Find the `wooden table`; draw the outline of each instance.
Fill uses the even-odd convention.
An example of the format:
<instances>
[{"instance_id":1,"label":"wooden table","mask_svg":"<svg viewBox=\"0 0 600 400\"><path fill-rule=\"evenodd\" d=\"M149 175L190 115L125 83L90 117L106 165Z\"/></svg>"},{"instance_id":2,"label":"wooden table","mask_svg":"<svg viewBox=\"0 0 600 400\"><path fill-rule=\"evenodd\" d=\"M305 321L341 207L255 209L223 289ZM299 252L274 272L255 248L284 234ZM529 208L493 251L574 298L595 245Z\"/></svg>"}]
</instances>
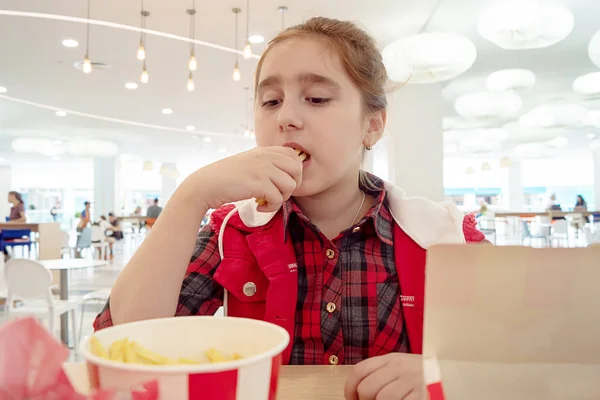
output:
<instances>
[{"instance_id":1,"label":"wooden table","mask_svg":"<svg viewBox=\"0 0 600 400\"><path fill-rule=\"evenodd\" d=\"M39 259L42 260L57 259L61 257L61 234L60 225L57 223L0 223L0 229L28 229L38 234L39 236L37 244L39 253Z\"/></svg>"},{"instance_id":2,"label":"wooden table","mask_svg":"<svg viewBox=\"0 0 600 400\"><path fill-rule=\"evenodd\" d=\"M74 259L55 259L51 260L44 260L40 261L43 266L52 271L60 271L60 300L68 300L68 274L70 270L74 269L93 268L108 265L108 261L100 260ZM68 346L68 315L64 313L61 317L61 340Z\"/></svg>"},{"instance_id":3,"label":"wooden table","mask_svg":"<svg viewBox=\"0 0 600 400\"><path fill-rule=\"evenodd\" d=\"M277 399L284 400L306 400L310 399L319 400L340 400L344 399L343 391L346 378L353 366L339 365L337 366L283 366L280 379Z\"/></svg>"},{"instance_id":4,"label":"wooden table","mask_svg":"<svg viewBox=\"0 0 600 400\"><path fill-rule=\"evenodd\" d=\"M280 380L278 386L277 400L344 400L343 391L346 377L349 373L351 366L283 366L281 371ZM70 379L76 390L83 394L89 393L89 382L85 363L65 363L63 368Z\"/></svg>"},{"instance_id":5,"label":"wooden table","mask_svg":"<svg viewBox=\"0 0 600 400\"><path fill-rule=\"evenodd\" d=\"M117 220L122 221L130 220L138 222L141 221L145 221L149 219L149 217L145 216L134 215L130 216L120 216L116 217Z\"/></svg>"}]
</instances>

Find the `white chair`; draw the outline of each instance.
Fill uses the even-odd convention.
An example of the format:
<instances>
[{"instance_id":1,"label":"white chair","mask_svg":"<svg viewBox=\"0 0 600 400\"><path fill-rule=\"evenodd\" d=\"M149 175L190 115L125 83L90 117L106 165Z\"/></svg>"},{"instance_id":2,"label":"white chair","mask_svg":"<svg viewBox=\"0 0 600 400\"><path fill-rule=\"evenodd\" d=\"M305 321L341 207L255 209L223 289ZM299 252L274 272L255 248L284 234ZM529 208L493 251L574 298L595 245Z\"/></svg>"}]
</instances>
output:
<instances>
[{"instance_id":1,"label":"white chair","mask_svg":"<svg viewBox=\"0 0 600 400\"><path fill-rule=\"evenodd\" d=\"M108 260L109 256L109 243L104 239L106 238L104 230L100 226L94 225L92 226L91 241L92 247L94 250L94 257L96 253L97 248L99 252L99 259Z\"/></svg>"},{"instance_id":2,"label":"white chair","mask_svg":"<svg viewBox=\"0 0 600 400\"><path fill-rule=\"evenodd\" d=\"M70 246L70 237L69 233L63 230L60 231L61 253L61 259L63 254L69 254L70 257L73 258L73 252L72 254L73 249Z\"/></svg>"},{"instance_id":3,"label":"white chair","mask_svg":"<svg viewBox=\"0 0 600 400\"><path fill-rule=\"evenodd\" d=\"M77 255L77 253L81 254L84 249L89 249L93 260L94 247L93 249L92 244L92 228L87 227L82 230L78 235L76 244L73 249Z\"/></svg>"},{"instance_id":4,"label":"white chair","mask_svg":"<svg viewBox=\"0 0 600 400\"><path fill-rule=\"evenodd\" d=\"M569 247L569 239L568 228L569 228L567 220L557 220L552 224L552 229L551 244L554 240L558 240L559 248L560 246L560 240L566 240L567 247Z\"/></svg>"},{"instance_id":5,"label":"white chair","mask_svg":"<svg viewBox=\"0 0 600 400\"><path fill-rule=\"evenodd\" d=\"M85 307L88 302L97 302L106 303L109 298L111 290L109 289L103 289L99 290L85 294L82 298L82 305L80 321L79 334L79 341L83 333L83 322L85 310Z\"/></svg>"},{"instance_id":6,"label":"white chair","mask_svg":"<svg viewBox=\"0 0 600 400\"><path fill-rule=\"evenodd\" d=\"M77 303L69 301L54 299L51 291L52 281L52 273L41 264L36 261L24 259L12 259L6 263L4 274L7 291L7 299L5 309L5 322L12 317L18 317L33 316L42 320L48 320L48 329L54 335L54 323L57 317L67 313L71 314L72 333L74 344L74 350L78 350L78 336L76 330L76 315ZM23 305L14 309L12 301L16 299L23 300Z\"/></svg>"}]
</instances>

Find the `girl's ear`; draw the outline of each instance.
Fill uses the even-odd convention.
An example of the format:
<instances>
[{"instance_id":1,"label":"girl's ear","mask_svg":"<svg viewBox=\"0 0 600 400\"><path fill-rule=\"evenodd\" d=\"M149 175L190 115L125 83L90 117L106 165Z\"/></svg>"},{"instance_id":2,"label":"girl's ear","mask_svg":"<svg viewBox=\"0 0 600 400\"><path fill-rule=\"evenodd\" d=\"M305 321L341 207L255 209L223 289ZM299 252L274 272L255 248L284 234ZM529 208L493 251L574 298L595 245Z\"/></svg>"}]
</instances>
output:
<instances>
[{"instance_id":1,"label":"girl's ear","mask_svg":"<svg viewBox=\"0 0 600 400\"><path fill-rule=\"evenodd\" d=\"M383 134L385 129L387 118L387 110L384 109L373 114L369 119L367 132L364 139L363 143L365 147L371 147L379 141Z\"/></svg>"}]
</instances>

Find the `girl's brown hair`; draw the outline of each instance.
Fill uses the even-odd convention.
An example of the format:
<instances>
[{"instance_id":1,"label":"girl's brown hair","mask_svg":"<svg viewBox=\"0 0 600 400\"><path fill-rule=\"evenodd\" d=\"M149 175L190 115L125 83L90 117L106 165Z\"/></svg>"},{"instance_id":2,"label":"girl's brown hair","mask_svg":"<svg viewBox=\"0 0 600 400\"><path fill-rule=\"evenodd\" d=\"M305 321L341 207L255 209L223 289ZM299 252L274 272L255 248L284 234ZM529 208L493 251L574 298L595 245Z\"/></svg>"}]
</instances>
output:
<instances>
[{"instance_id":1,"label":"girl's brown hair","mask_svg":"<svg viewBox=\"0 0 600 400\"><path fill-rule=\"evenodd\" d=\"M386 70L382 60L382 56L374 40L369 34L352 22L320 17L315 17L301 24L286 29L270 41L258 64L255 77L255 88L258 87L258 81L263 62L272 47L287 40L306 37L312 37L320 40L338 55L346 72L362 94L364 109L368 114L383 110L387 107L386 90L388 79Z\"/></svg>"}]
</instances>

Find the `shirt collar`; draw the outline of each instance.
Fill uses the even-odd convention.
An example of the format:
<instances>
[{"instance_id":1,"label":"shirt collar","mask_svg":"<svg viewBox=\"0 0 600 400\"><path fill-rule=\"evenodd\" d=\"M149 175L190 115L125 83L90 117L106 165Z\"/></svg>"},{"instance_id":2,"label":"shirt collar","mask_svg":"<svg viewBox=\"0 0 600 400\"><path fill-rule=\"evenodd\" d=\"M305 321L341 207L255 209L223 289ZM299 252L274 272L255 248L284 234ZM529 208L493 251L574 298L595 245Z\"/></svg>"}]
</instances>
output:
<instances>
[{"instance_id":1,"label":"shirt collar","mask_svg":"<svg viewBox=\"0 0 600 400\"><path fill-rule=\"evenodd\" d=\"M394 222L391 214L389 208L383 180L365 171L361 171L362 176L359 182L360 189L368 195L376 199L375 203L358 223L357 225L361 226L368 223L372 223L375 231L380 240L389 245L393 245L393 226ZM285 240L287 240L288 225L291 215L295 214L302 220L309 222L309 220L304 214L294 199L293 197L284 203L282 209L286 236Z\"/></svg>"}]
</instances>

